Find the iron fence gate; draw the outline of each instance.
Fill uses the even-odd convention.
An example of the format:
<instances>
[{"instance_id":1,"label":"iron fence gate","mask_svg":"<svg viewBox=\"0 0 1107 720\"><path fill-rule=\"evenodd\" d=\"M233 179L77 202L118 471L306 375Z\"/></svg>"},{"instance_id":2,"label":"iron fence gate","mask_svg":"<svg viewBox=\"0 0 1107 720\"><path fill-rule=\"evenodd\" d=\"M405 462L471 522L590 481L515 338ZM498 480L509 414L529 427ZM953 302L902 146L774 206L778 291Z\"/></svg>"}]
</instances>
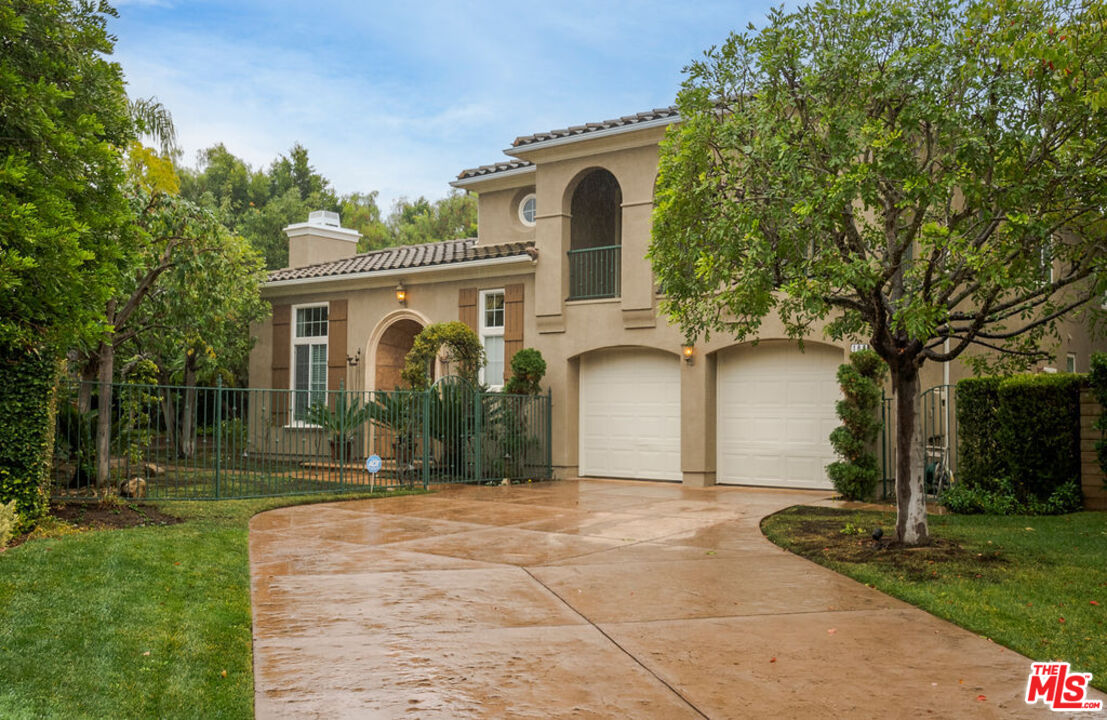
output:
<instances>
[{"instance_id":1,"label":"iron fence gate","mask_svg":"<svg viewBox=\"0 0 1107 720\"><path fill-rule=\"evenodd\" d=\"M111 488L122 494L157 499L227 499L457 483L551 478L551 395L511 395L478 389L459 378L446 378L424 391L287 390L173 386L112 383L110 398L101 397L98 383L67 383L59 389L52 483L55 498L93 497ZM364 461L373 454L381 457L380 471L370 475ZM108 421L101 427L100 414L107 413Z\"/></svg>"},{"instance_id":2,"label":"iron fence gate","mask_svg":"<svg viewBox=\"0 0 1107 720\"><path fill-rule=\"evenodd\" d=\"M956 475L958 460L957 385L938 385L923 391L920 396L919 411L916 422L920 424L920 433L925 469L925 488L928 495L935 496L942 485L939 481L944 477L947 482ZM882 471L881 493L884 499L894 498L896 445L895 425L896 421L893 397L882 396L881 413L882 427L879 447Z\"/></svg>"}]
</instances>

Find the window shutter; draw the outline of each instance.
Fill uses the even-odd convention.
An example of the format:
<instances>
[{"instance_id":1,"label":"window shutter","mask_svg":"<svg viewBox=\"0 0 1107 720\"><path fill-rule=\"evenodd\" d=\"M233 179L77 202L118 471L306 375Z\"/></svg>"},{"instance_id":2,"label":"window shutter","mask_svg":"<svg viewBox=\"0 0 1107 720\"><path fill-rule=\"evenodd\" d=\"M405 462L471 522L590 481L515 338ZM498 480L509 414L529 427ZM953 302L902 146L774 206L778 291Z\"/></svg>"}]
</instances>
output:
<instances>
[{"instance_id":1,"label":"window shutter","mask_svg":"<svg viewBox=\"0 0 1107 720\"><path fill-rule=\"evenodd\" d=\"M343 386L346 376L348 299L330 300L328 314L327 382L327 390L338 390Z\"/></svg>"},{"instance_id":2,"label":"window shutter","mask_svg":"<svg viewBox=\"0 0 1107 720\"><path fill-rule=\"evenodd\" d=\"M272 305L272 354L270 386L275 389L288 390L291 386L290 379L291 323L290 304ZM289 393L273 393L271 402L272 422L280 427L287 423L289 416Z\"/></svg>"},{"instance_id":3,"label":"window shutter","mask_svg":"<svg viewBox=\"0 0 1107 720\"><path fill-rule=\"evenodd\" d=\"M510 376L510 363L515 353L523 348L524 314L524 284L519 284L505 286L504 292L505 296L504 356L505 368L505 379Z\"/></svg>"},{"instance_id":4,"label":"window shutter","mask_svg":"<svg viewBox=\"0 0 1107 720\"><path fill-rule=\"evenodd\" d=\"M478 327L477 305L478 303L478 291L474 288L464 288L459 291L459 320L464 323L475 332L479 332Z\"/></svg>"}]
</instances>

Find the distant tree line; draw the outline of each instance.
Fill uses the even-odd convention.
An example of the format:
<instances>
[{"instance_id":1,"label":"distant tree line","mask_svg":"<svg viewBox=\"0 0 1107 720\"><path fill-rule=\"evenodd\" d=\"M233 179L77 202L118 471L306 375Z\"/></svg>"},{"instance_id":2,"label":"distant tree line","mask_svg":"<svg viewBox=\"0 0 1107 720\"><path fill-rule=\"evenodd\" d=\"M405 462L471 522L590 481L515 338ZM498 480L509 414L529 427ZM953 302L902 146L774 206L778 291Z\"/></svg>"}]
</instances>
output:
<instances>
[{"instance_id":1,"label":"distant tree line","mask_svg":"<svg viewBox=\"0 0 1107 720\"><path fill-rule=\"evenodd\" d=\"M281 155L266 168L254 169L220 143L200 152L197 168L179 168L182 197L211 210L223 225L243 238L264 257L267 269L285 267L288 259L287 239L282 231L289 224L306 221L309 211L330 210L341 214L343 226L358 230L363 235L358 248L361 252L397 245L405 245L475 236L477 224L476 197L454 192L434 202L420 196L416 200L398 199L386 217L379 206L377 190L337 195L329 180L312 167L307 149L297 142L286 155Z\"/></svg>"}]
</instances>

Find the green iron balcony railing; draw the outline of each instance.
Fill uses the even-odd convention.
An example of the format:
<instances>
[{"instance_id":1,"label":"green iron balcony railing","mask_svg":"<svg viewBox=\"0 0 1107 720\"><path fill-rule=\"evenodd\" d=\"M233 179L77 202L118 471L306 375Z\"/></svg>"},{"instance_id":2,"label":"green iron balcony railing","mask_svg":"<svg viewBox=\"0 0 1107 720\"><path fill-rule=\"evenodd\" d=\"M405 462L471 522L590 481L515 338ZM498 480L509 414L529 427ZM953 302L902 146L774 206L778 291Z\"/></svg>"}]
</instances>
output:
<instances>
[{"instance_id":1,"label":"green iron balcony railing","mask_svg":"<svg viewBox=\"0 0 1107 720\"><path fill-rule=\"evenodd\" d=\"M569 300L577 300L620 297L621 257L621 245L572 250L568 251L569 267Z\"/></svg>"}]
</instances>

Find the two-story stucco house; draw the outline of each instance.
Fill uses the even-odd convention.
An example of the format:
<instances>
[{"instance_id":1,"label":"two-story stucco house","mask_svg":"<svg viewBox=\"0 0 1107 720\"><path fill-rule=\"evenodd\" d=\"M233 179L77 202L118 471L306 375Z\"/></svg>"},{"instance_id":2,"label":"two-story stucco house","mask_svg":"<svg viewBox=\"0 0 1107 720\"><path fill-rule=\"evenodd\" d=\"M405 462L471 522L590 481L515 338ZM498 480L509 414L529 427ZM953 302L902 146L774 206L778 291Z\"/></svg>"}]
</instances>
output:
<instances>
[{"instance_id":1,"label":"two-story stucco house","mask_svg":"<svg viewBox=\"0 0 1107 720\"><path fill-rule=\"evenodd\" d=\"M658 313L658 295L647 259L660 140L677 112L663 108L622 118L517 138L506 152L510 160L463 171L451 185L478 194L479 237L355 254L357 232L341 228L332 213L314 213L311 222L289 226L290 267L272 272L263 294L273 305L272 319L252 329L259 339L249 362L251 386L272 388L390 390L398 386L400 368L418 330L434 322L461 319L479 334L489 357L482 381L498 387L515 350L534 346L546 357L553 402L553 465L558 476L613 477L680 481L695 486L724 483L806 488L829 488L824 466L834 459L827 437L835 426L836 370L850 349L814 334L800 351L775 320L767 319L758 344L737 344L722 335L692 348L683 348L683 334ZM1057 352L1062 369L1086 371L1091 347L1086 331L1066 334ZM960 379L968 371L960 364L926 367L923 388ZM292 428L306 409L295 405L286 411Z\"/></svg>"}]
</instances>

